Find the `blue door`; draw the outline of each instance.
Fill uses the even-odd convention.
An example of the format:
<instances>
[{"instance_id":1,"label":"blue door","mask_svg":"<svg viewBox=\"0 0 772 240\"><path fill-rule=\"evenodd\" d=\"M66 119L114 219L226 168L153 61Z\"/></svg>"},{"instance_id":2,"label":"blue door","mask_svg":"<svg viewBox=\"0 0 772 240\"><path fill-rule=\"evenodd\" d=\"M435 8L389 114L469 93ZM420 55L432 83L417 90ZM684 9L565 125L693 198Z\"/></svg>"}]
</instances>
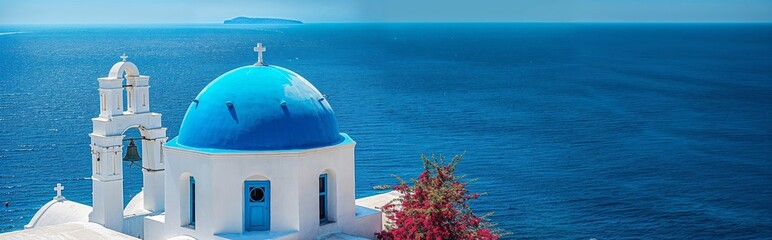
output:
<instances>
[{"instance_id":1,"label":"blue door","mask_svg":"<svg viewBox=\"0 0 772 240\"><path fill-rule=\"evenodd\" d=\"M270 181L245 181L245 193L244 219L246 231L266 231L270 230Z\"/></svg>"}]
</instances>

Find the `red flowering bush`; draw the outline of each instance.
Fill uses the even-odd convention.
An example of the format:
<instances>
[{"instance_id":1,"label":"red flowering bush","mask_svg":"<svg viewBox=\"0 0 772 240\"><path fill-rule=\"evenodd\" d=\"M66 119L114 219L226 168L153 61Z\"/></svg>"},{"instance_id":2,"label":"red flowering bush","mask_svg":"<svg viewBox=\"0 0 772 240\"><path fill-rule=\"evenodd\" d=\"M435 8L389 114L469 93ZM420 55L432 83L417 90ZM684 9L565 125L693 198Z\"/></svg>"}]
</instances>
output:
<instances>
[{"instance_id":1,"label":"red flowering bush","mask_svg":"<svg viewBox=\"0 0 772 240\"><path fill-rule=\"evenodd\" d=\"M470 200L479 198L480 194L472 194L465 188L469 182L461 182L462 176L457 178L454 174L456 165L461 161L462 155L454 156L446 166L444 158L440 155L438 158L433 155L429 158L422 154L424 170L417 179L412 180L414 186L409 186L406 182L397 177L401 184L393 188L402 195L382 208L390 222L386 229L376 234L379 239L396 240L411 239L498 239L501 235L489 227L493 226L482 217L475 215L467 203Z\"/></svg>"}]
</instances>

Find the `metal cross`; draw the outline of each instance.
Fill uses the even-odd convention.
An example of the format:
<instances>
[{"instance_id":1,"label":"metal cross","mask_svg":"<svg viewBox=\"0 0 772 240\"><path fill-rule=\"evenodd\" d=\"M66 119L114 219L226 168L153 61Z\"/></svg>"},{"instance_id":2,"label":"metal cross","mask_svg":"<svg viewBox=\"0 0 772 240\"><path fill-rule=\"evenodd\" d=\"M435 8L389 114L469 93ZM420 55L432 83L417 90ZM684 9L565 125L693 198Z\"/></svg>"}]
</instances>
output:
<instances>
[{"instance_id":1,"label":"metal cross","mask_svg":"<svg viewBox=\"0 0 772 240\"><path fill-rule=\"evenodd\" d=\"M125 62L126 62L128 57L124 52L120 57L124 63Z\"/></svg>"},{"instance_id":2,"label":"metal cross","mask_svg":"<svg viewBox=\"0 0 772 240\"><path fill-rule=\"evenodd\" d=\"M61 183L57 183L56 187L53 189L57 192L57 196L54 199L58 200L63 199L62 192L63 189L64 191L64 186L61 185Z\"/></svg>"},{"instance_id":3,"label":"metal cross","mask_svg":"<svg viewBox=\"0 0 772 240\"><path fill-rule=\"evenodd\" d=\"M265 48L262 43L257 43L257 45L253 50L258 53L258 60L256 64L254 65L265 65L263 62L263 54L266 50L266 46Z\"/></svg>"}]
</instances>

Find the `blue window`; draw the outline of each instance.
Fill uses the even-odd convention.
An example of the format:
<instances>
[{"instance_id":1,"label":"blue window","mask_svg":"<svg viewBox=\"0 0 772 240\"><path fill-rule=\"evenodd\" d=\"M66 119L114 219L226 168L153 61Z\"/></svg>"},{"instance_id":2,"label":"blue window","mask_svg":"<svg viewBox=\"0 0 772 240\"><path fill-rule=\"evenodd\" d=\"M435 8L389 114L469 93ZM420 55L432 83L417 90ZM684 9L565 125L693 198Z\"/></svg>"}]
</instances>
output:
<instances>
[{"instance_id":1,"label":"blue window","mask_svg":"<svg viewBox=\"0 0 772 240\"><path fill-rule=\"evenodd\" d=\"M191 175L190 180L190 198L189 196L190 202L190 225L195 227L195 180Z\"/></svg>"},{"instance_id":2,"label":"blue window","mask_svg":"<svg viewBox=\"0 0 772 240\"><path fill-rule=\"evenodd\" d=\"M328 203L327 192L328 194L327 174L321 174L319 177L319 212L320 224L322 224L328 222L328 208L327 210Z\"/></svg>"}]
</instances>

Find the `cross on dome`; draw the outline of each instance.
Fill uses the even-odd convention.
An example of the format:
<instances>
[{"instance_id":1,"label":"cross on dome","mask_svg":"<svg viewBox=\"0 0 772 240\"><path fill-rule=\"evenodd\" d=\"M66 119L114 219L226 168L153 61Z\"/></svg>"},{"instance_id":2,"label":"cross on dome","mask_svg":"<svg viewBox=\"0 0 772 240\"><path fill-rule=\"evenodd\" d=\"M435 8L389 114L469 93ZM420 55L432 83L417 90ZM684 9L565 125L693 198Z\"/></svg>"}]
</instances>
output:
<instances>
[{"instance_id":1,"label":"cross on dome","mask_svg":"<svg viewBox=\"0 0 772 240\"><path fill-rule=\"evenodd\" d=\"M128 57L124 52L120 57L124 63L125 62L126 62Z\"/></svg>"},{"instance_id":2,"label":"cross on dome","mask_svg":"<svg viewBox=\"0 0 772 240\"><path fill-rule=\"evenodd\" d=\"M54 189L57 193L56 198L55 196L54 200L61 201L65 199L62 195L62 190L64 190L64 186L59 183L58 182L55 188L54 186Z\"/></svg>"},{"instance_id":3,"label":"cross on dome","mask_svg":"<svg viewBox=\"0 0 772 240\"><path fill-rule=\"evenodd\" d=\"M265 48L262 43L257 43L257 45L253 50L258 53L258 60L256 64L254 65L265 65L263 61L263 54L266 50L266 46Z\"/></svg>"}]
</instances>

